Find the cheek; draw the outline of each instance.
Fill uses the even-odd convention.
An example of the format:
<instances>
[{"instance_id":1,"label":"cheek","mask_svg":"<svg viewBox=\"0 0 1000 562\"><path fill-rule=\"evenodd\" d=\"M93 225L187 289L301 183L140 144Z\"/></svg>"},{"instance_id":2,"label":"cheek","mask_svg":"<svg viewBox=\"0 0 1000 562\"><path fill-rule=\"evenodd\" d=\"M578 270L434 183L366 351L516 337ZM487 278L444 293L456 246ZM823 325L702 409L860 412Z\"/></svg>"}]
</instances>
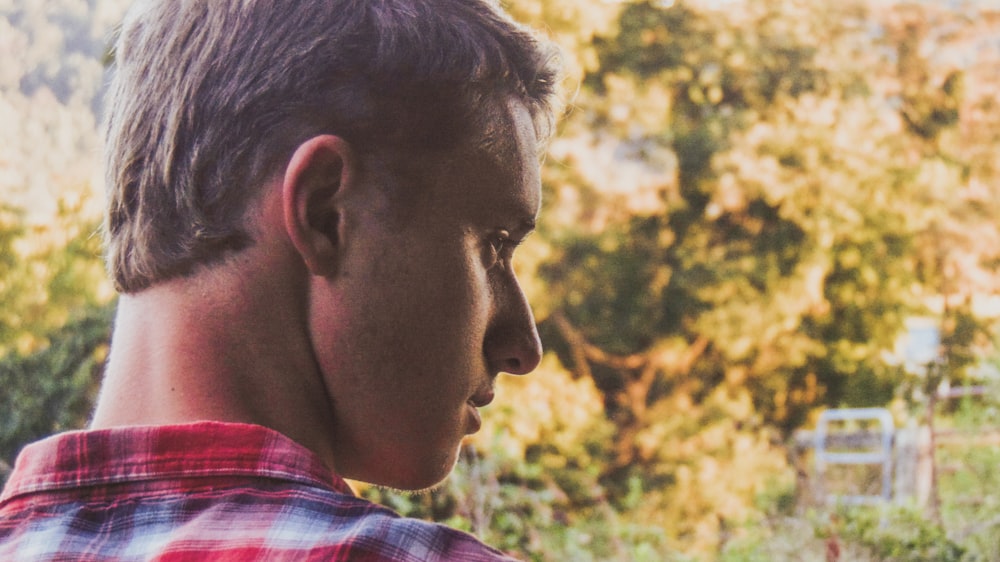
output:
<instances>
[{"instance_id":1,"label":"cheek","mask_svg":"<svg viewBox=\"0 0 1000 562\"><path fill-rule=\"evenodd\" d=\"M491 294L490 281L479 254L478 244L467 240L463 245L438 254L441 258L422 265L409 277L413 284L421 288L408 293L403 299L419 308L415 315L425 320L429 330L453 331L463 339L484 334L491 306Z\"/></svg>"},{"instance_id":2,"label":"cheek","mask_svg":"<svg viewBox=\"0 0 1000 562\"><path fill-rule=\"evenodd\" d=\"M464 243L447 249L438 243L432 252L410 252L379 263L365 273L356 269L350 281L316 281L311 291L310 327L317 360L324 373L337 379L334 384L339 390L359 384L385 392L423 392L422 388L399 389L399 371L421 371L441 384L462 380L482 369L483 342L492 310L491 276L483 266L474 244Z\"/></svg>"}]
</instances>

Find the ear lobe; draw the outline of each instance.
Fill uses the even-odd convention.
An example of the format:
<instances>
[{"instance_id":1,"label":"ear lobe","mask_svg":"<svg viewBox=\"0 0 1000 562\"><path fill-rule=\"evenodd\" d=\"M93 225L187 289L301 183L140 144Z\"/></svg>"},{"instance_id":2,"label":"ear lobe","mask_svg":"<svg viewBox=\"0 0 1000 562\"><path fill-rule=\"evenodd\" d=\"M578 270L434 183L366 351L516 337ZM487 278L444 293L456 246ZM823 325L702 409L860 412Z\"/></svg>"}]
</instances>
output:
<instances>
[{"instance_id":1,"label":"ear lobe","mask_svg":"<svg viewBox=\"0 0 1000 562\"><path fill-rule=\"evenodd\" d=\"M298 147L291 158L285 172L282 188L282 202L286 229L292 243L302 258L307 268L313 275L331 277L337 272L341 241L340 230L342 224L339 194L346 184L355 180L357 162L349 143L338 137L330 135L321 135L307 140Z\"/></svg>"}]
</instances>

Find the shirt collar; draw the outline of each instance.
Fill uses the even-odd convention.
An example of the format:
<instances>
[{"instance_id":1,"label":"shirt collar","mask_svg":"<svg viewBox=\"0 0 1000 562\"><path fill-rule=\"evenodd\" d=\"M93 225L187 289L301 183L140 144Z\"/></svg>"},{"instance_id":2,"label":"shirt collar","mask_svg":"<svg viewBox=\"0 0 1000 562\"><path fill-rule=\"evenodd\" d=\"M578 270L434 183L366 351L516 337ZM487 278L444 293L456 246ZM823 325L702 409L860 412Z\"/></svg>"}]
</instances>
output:
<instances>
[{"instance_id":1,"label":"shirt collar","mask_svg":"<svg viewBox=\"0 0 1000 562\"><path fill-rule=\"evenodd\" d=\"M133 482L206 476L240 476L275 479L328 488L344 494L353 494L345 481L328 469L313 452L276 431L257 425L204 421L179 425L127 427L62 433L29 445L19 454L12 474L0 497L0 503L18 495L90 486L112 485Z\"/></svg>"}]
</instances>

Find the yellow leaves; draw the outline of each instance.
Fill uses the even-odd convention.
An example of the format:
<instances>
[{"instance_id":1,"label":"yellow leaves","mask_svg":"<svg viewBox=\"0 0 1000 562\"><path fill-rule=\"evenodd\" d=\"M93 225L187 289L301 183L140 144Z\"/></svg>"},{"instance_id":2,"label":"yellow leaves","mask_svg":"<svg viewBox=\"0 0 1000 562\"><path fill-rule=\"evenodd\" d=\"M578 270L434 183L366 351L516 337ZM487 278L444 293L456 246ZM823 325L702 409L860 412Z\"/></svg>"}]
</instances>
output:
<instances>
[{"instance_id":1,"label":"yellow leaves","mask_svg":"<svg viewBox=\"0 0 1000 562\"><path fill-rule=\"evenodd\" d=\"M805 380L806 384L805 388L793 388L789 397L792 403L808 405L816 404L820 393L817 386L817 379L815 373L808 373Z\"/></svg>"},{"instance_id":2,"label":"yellow leaves","mask_svg":"<svg viewBox=\"0 0 1000 562\"><path fill-rule=\"evenodd\" d=\"M660 40L660 35L656 29L646 29L641 32L640 37L640 42L642 46L648 47L656 43Z\"/></svg>"},{"instance_id":3,"label":"yellow leaves","mask_svg":"<svg viewBox=\"0 0 1000 562\"><path fill-rule=\"evenodd\" d=\"M531 303L537 321L541 321L549 315L552 304L551 300L546 298L546 289L537 277L537 270L540 264L545 262L550 258L552 251L551 246L543 240L541 236L534 235L527 238L517 250L514 267L523 290L529 303Z\"/></svg>"},{"instance_id":4,"label":"yellow leaves","mask_svg":"<svg viewBox=\"0 0 1000 562\"><path fill-rule=\"evenodd\" d=\"M76 197L68 197L57 205L58 212L45 223L29 222L28 218L12 214L8 225L4 216L0 216L0 252L6 253L0 267L0 300L4 305L0 314L0 354L14 349L22 354L31 354L47 344L46 334L65 323L82 304L108 303L114 293L106 276L100 254L100 237L96 235L97 221L84 211L88 203L85 193ZM24 230L14 235L19 227Z\"/></svg>"},{"instance_id":5,"label":"yellow leaves","mask_svg":"<svg viewBox=\"0 0 1000 562\"><path fill-rule=\"evenodd\" d=\"M538 369L530 375L522 377L505 376L498 380L497 401L483 410L483 429L471 439L482 449L496 448L503 451L508 458L524 458L526 448L534 443L550 445L561 451L579 451L587 435L607 430L603 414L603 404L599 393L589 379L573 379L552 354L547 354Z\"/></svg>"},{"instance_id":6,"label":"yellow leaves","mask_svg":"<svg viewBox=\"0 0 1000 562\"><path fill-rule=\"evenodd\" d=\"M703 105L706 100L704 93L701 87L696 84L690 84L687 90L687 96L691 102L697 105Z\"/></svg>"},{"instance_id":7,"label":"yellow leaves","mask_svg":"<svg viewBox=\"0 0 1000 562\"><path fill-rule=\"evenodd\" d=\"M658 403L652 417L657 420L638 436L647 458L658 460L658 470L672 475L673 485L660 491L639 508L650 523L662 526L665 534L686 552L708 554L715 551L722 527L735 528L760 516L754 507L756 499L774 487L790 488L794 483L794 471L787 463L783 449L774 445L769 431L755 428L753 421L755 413L749 394L744 388L725 385L714 390L704 402L698 405L675 398Z\"/></svg>"},{"instance_id":8,"label":"yellow leaves","mask_svg":"<svg viewBox=\"0 0 1000 562\"><path fill-rule=\"evenodd\" d=\"M715 105L719 104L722 100L724 95L722 88L718 85L713 85L708 88L706 93L706 97L711 104Z\"/></svg>"},{"instance_id":9,"label":"yellow leaves","mask_svg":"<svg viewBox=\"0 0 1000 562\"><path fill-rule=\"evenodd\" d=\"M668 203L666 195L676 184L676 157L667 149L648 142L641 147L642 156L638 154L640 147L631 147L619 138L584 130L577 136L564 136L553 141L550 152L553 159L562 163L587 180L600 197L595 199L580 198L580 187L569 185L560 188L558 205L552 205L552 215L544 219L551 224L563 224L574 229L584 228L596 232L604 230L607 225L624 220L633 215L650 215L665 211Z\"/></svg>"},{"instance_id":10,"label":"yellow leaves","mask_svg":"<svg viewBox=\"0 0 1000 562\"><path fill-rule=\"evenodd\" d=\"M562 48L565 68L567 75L568 91L572 92L582 79L585 72L596 70L600 66L592 44L595 36L606 36L614 33L614 28L621 6L615 3L598 0L548 0L541 2L534 0L513 0L503 3L515 19L545 33Z\"/></svg>"},{"instance_id":11,"label":"yellow leaves","mask_svg":"<svg viewBox=\"0 0 1000 562\"><path fill-rule=\"evenodd\" d=\"M737 279L703 288L698 295L712 303L712 308L699 316L697 323L699 332L714 334L715 345L730 360L736 362L755 358L755 371L765 372L780 367L800 364L806 357L822 354L822 345L800 330L802 319L811 315L824 313L829 307L825 292L825 278L830 266L824 253L818 252L812 256L804 256L792 271L771 280L765 291ZM778 355L768 355L770 349L781 349Z\"/></svg>"},{"instance_id":12,"label":"yellow leaves","mask_svg":"<svg viewBox=\"0 0 1000 562\"><path fill-rule=\"evenodd\" d=\"M693 80L695 75L693 69L688 66L681 66L677 68L669 71L669 76L673 81L682 82L689 82Z\"/></svg>"},{"instance_id":13,"label":"yellow leaves","mask_svg":"<svg viewBox=\"0 0 1000 562\"><path fill-rule=\"evenodd\" d=\"M647 133L658 131L667 124L672 107L673 93L668 82L652 80L645 82L638 82L628 77L608 72L604 77L607 99L612 100L609 114L613 125Z\"/></svg>"}]
</instances>

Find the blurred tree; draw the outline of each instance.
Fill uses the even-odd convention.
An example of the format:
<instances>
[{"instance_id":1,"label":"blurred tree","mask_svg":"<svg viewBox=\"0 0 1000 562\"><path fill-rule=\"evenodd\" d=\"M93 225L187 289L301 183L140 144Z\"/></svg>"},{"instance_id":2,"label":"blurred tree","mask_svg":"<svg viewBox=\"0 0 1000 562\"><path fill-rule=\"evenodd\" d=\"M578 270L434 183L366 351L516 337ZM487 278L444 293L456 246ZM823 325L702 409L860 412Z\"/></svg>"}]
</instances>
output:
<instances>
[{"instance_id":1,"label":"blurred tree","mask_svg":"<svg viewBox=\"0 0 1000 562\"><path fill-rule=\"evenodd\" d=\"M913 262L924 295L936 298L941 322L943 365L941 376L962 383L968 367L975 362L976 348L989 338L987 324L972 311L973 298L1000 290L995 265L1000 262L1000 231L995 224L1000 212L1000 193L995 155L1000 146L1000 124L994 110L1000 85L995 68L999 55L996 49L983 49L984 33L977 14L903 3L887 13L885 31L896 48L898 111L912 140L907 162L911 164L910 194L921 206L910 220L917 242ZM975 52L981 60L965 61L954 59L956 52Z\"/></svg>"},{"instance_id":2,"label":"blurred tree","mask_svg":"<svg viewBox=\"0 0 1000 562\"><path fill-rule=\"evenodd\" d=\"M90 413L107 349L113 305L104 275L95 221L81 219L78 205L63 205L54 221L46 225L28 225L22 212L8 208L0 215L0 295L4 304L0 317L0 398L0 481L22 445L58 431L83 427Z\"/></svg>"},{"instance_id":3,"label":"blurred tree","mask_svg":"<svg viewBox=\"0 0 1000 562\"><path fill-rule=\"evenodd\" d=\"M997 251L966 243L958 254L943 228L968 240L996 240L996 209L954 195L980 184L997 185L984 144L959 141L965 107L986 107L997 88L981 88L981 99L968 97L964 73L935 57L921 33L946 26L937 43L985 35L965 14L940 15L938 8L920 3L884 6L859 0L844 2L747 0L742 2L619 2L613 21L582 37L581 84L562 134L553 144L546 168L546 206L540 231L538 313L546 341L576 376L592 379L616 428L613 454L600 481L625 509L636 479L660 508L687 501L691 511L666 525L676 537L710 536L698 527L727 501L691 496L692 476L704 470L703 456L725 457L685 445L706 440L714 424L709 403L729 404L734 435L741 432L763 444L761 460L781 450L773 444L807 422L817 406L884 405L891 400L903 371L886 359L907 315L928 310L929 297L955 294L952 284L969 275L959 260L987 262ZM969 313L954 319L953 357L970 359L971 334L984 325ZM577 9L607 15L607 3L583 3ZM729 483L729 488L747 504L753 494ZM682 430L677 415L701 429ZM945 255L950 266L925 258ZM962 159L978 152L975 165Z\"/></svg>"},{"instance_id":4,"label":"blurred tree","mask_svg":"<svg viewBox=\"0 0 1000 562\"><path fill-rule=\"evenodd\" d=\"M868 148L889 140L895 132L877 121L877 108L865 103L865 79L855 60L833 62L820 44L847 58L862 49L864 12L858 3L819 4L747 2L729 11L707 13L683 3L636 2L623 7L615 36L595 39L600 65L585 77L587 110L576 113L590 135L615 137L624 162L672 163L672 173L662 178L647 209L614 209L630 203L606 197L590 197L592 208L561 224L552 245L557 256L539 269L556 301L550 323L564 341L563 356L578 372L593 375L623 433L619 462L623 466L635 461L631 435L651 421L644 417L649 405L677 390L698 401L724 381L750 388L757 410L786 430L799 426L812 406L842 400L841 379L890 344L910 295L885 286L906 286L904 260L909 241L886 192L881 206L870 206L871 195L899 187L900 181ZM586 156L572 153L562 162L571 168ZM872 139L862 147L850 143L863 136ZM580 190L600 193L600 188L584 185ZM843 129L839 137L830 134L830 126Z\"/></svg>"},{"instance_id":5,"label":"blurred tree","mask_svg":"<svg viewBox=\"0 0 1000 562\"><path fill-rule=\"evenodd\" d=\"M51 343L37 352L26 355L13 352L0 359L0 384L5 390L0 396L0 462L6 461L10 465L20 448L25 444L60 431L83 428L88 422L106 355L112 307L102 306L75 312L72 320L48 336Z\"/></svg>"},{"instance_id":6,"label":"blurred tree","mask_svg":"<svg viewBox=\"0 0 1000 562\"><path fill-rule=\"evenodd\" d=\"M28 219L23 211L9 206L0 208L0 299L4 304L0 314L0 355L15 352L29 354L49 344L49 334L58 330L74 316L75 311L99 307L110 299L112 292L104 272L98 223L83 211L84 201L67 202L66 198L58 206L56 215L43 225ZM75 192L68 190L68 197L74 197Z\"/></svg>"}]
</instances>

